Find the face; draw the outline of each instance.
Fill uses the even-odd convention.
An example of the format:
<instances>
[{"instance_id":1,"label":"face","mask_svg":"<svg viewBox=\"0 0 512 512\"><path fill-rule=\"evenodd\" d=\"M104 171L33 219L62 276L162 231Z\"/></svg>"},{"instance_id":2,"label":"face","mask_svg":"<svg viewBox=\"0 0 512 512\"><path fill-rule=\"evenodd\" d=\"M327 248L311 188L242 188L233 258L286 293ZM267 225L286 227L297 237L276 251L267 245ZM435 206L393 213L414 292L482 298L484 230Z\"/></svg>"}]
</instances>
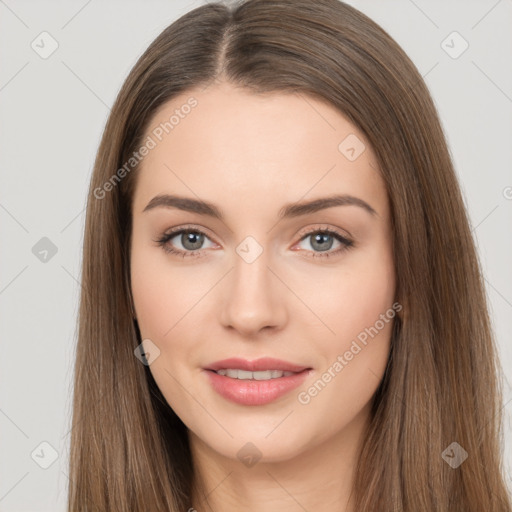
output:
<instances>
[{"instance_id":1,"label":"face","mask_svg":"<svg viewBox=\"0 0 512 512\"><path fill-rule=\"evenodd\" d=\"M363 425L387 363L393 321L395 284L388 199L374 153L363 135L333 107L310 96L279 93L260 96L223 83L188 92L170 101L156 114L146 134L153 142L142 162L133 199L133 226L131 250L131 279L135 311L155 381L168 402L197 441L223 456L235 459L248 441L258 448L259 456L268 461L287 460L331 439L354 436L354 425ZM230 372L225 377L208 369L228 357L244 360L219 364L220 369L260 369L263 373ZM293 374L269 373L263 370L284 370L285 362L295 366ZM282 362L262 361L262 367L249 366L260 358L275 358ZM317 200L340 196L329 203Z\"/></svg>"}]
</instances>

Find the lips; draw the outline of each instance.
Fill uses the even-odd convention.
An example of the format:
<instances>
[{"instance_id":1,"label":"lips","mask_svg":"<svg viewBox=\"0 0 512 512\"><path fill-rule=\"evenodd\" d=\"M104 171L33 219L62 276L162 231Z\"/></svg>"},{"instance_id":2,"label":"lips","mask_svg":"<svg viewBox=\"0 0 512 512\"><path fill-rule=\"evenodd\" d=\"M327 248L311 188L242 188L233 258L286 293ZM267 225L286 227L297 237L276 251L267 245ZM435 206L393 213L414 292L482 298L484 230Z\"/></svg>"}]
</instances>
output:
<instances>
[{"instance_id":1,"label":"lips","mask_svg":"<svg viewBox=\"0 0 512 512\"><path fill-rule=\"evenodd\" d=\"M230 358L214 362L203 369L203 373L214 390L220 395L226 399L237 404L254 406L267 404L286 395L303 383L311 372L312 368L269 357L265 357L251 361L239 358ZM268 373L262 381L261 374L252 378L234 378L225 375L225 372L217 373L218 370L240 370L248 372L267 372L271 370L286 372L281 377L269 378Z\"/></svg>"},{"instance_id":2,"label":"lips","mask_svg":"<svg viewBox=\"0 0 512 512\"><path fill-rule=\"evenodd\" d=\"M240 405L253 406L263 406L289 394L293 390L302 384L308 378L310 371L306 370L283 377L267 380L241 380L219 375L214 371L206 369L202 372L206 377L213 390L225 399Z\"/></svg>"},{"instance_id":3,"label":"lips","mask_svg":"<svg viewBox=\"0 0 512 512\"><path fill-rule=\"evenodd\" d=\"M239 358L230 358L217 361L204 368L206 370L216 371L222 369L237 369L255 372L256 371L275 370L288 371L298 373L310 368L310 367L298 365L293 363L270 357L265 357L251 361Z\"/></svg>"}]
</instances>

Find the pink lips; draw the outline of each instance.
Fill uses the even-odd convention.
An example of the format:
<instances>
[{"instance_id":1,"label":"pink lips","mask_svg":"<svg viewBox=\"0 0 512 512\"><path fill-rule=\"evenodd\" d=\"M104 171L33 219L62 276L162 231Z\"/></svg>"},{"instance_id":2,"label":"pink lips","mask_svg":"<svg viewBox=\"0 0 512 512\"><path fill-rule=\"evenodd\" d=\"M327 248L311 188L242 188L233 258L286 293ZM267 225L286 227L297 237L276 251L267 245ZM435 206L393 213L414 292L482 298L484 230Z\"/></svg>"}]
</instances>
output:
<instances>
[{"instance_id":1,"label":"pink lips","mask_svg":"<svg viewBox=\"0 0 512 512\"><path fill-rule=\"evenodd\" d=\"M272 358L263 358L251 361L235 358L231 358L215 362L204 369L214 390L226 399L242 405L263 405L269 403L286 394L303 383L312 368L297 365L284 361ZM220 369L238 369L250 371L278 370L295 372L295 375L266 380L257 380L251 379L243 380L220 375L214 371Z\"/></svg>"}]
</instances>

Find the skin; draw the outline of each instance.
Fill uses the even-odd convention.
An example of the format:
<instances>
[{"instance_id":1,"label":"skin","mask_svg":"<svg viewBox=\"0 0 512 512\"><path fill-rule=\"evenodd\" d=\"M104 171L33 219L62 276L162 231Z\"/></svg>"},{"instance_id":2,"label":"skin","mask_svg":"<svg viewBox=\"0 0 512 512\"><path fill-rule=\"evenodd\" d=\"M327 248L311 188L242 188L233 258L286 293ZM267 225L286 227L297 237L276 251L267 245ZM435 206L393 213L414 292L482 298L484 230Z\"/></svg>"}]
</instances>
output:
<instances>
[{"instance_id":1,"label":"skin","mask_svg":"<svg viewBox=\"0 0 512 512\"><path fill-rule=\"evenodd\" d=\"M207 498L197 491L190 507L201 510L286 512L301 510L352 511L350 493L354 470L374 394L382 378L389 355L392 319L306 404L298 402L298 394L308 390L366 328L372 326L394 303L395 285L389 203L373 150L361 132L332 106L310 96L280 93L260 95L220 82L204 90L194 89L172 99L155 115L146 136L193 95L199 104L144 158L134 194L131 257L131 277L134 307L143 340L148 338L161 351L149 367L163 395L188 428L196 478L204 487ZM215 392L202 369L210 363L232 356L251 360L265 356L274 357L313 368L304 384L268 405L249 406L232 403ZM365 201L377 212L373 215L357 205L336 206L298 217L278 220L278 212L285 204L325 197L334 194L349 194ZM167 253L154 241L173 228L181 226L202 231L207 235L194 256L185 258ZM167 193L211 201L225 214L222 220L173 208L160 207L142 211L154 196ZM311 257L323 253L315 243L315 233L328 228L353 241L353 246L335 255L343 245L334 238L327 238L329 257ZM337 147L349 134L355 134L367 148L352 162ZM262 254L249 264L235 250L247 236L252 236L263 249ZM257 447L262 456L252 468L245 465L236 454L248 441ZM193 252L193 246L177 234L168 244L178 250Z\"/></svg>"}]
</instances>

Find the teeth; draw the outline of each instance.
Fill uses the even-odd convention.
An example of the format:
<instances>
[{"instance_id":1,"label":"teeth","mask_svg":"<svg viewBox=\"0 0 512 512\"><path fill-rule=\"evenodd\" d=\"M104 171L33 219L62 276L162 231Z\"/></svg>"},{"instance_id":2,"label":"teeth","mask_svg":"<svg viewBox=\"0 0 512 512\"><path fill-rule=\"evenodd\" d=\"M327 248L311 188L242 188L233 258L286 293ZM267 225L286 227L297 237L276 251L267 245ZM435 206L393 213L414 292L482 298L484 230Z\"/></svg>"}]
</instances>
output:
<instances>
[{"instance_id":1,"label":"teeth","mask_svg":"<svg viewBox=\"0 0 512 512\"><path fill-rule=\"evenodd\" d=\"M295 373L288 371L274 370L256 371L254 372L237 369L220 369L215 372L220 375L242 380L248 380L252 379L257 380L266 380L290 376Z\"/></svg>"}]
</instances>

